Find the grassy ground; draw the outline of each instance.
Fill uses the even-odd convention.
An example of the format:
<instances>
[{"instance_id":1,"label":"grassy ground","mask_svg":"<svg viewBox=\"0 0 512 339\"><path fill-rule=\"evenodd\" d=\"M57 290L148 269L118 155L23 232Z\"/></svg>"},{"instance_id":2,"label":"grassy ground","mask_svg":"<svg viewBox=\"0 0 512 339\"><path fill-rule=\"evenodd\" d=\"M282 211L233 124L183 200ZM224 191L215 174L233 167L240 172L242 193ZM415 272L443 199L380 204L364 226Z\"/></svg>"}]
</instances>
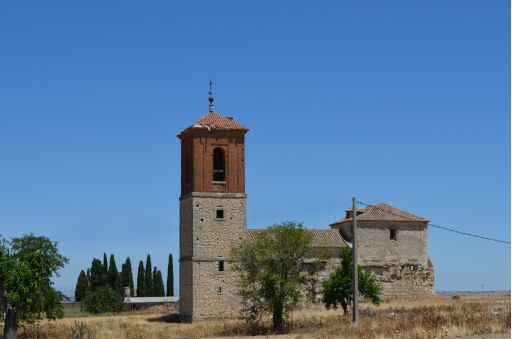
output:
<instances>
[{"instance_id":1,"label":"grassy ground","mask_svg":"<svg viewBox=\"0 0 512 339\"><path fill-rule=\"evenodd\" d=\"M343 317L340 311L326 310L320 307L297 311L291 315L286 334L278 337L287 338L427 338L443 338L457 336L468 336L476 334L510 333L510 298L502 295L488 297L462 297L458 300L442 298L419 300L395 300L386 302L377 307L365 303L361 304L360 322L358 326L351 326L350 317ZM271 334L268 330L269 322L264 322L259 328L250 328L237 319L221 320L211 320L188 324L175 322L177 317L156 311L152 314L134 313L96 316L80 313L72 315L56 321L46 321L28 327L20 334L20 338L57 338L68 337L70 330L76 322L83 323L90 332L93 338L169 338L243 336L259 334L267 336Z\"/></svg>"}]
</instances>

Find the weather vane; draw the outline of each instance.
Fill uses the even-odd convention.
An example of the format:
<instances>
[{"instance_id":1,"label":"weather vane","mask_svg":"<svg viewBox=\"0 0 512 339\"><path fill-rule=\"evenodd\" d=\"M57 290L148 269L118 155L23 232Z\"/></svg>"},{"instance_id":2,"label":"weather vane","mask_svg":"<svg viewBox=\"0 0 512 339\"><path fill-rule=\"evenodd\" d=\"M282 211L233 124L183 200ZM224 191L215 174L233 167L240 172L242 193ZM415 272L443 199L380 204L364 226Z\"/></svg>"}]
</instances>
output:
<instances>
[{"instance_id":1,"label":"weather vane","mask_svg":"<svg viewBox=\"0 0 512 339\"><path fill-rule=\"evenodd\" d=\"M210 79L209 84L210 89L209 92L209 112L212 113L214 112L214 108L213 104L214 100L213 96L213 92L212 87L213 83Z\"/></svg>"}]
</instances>

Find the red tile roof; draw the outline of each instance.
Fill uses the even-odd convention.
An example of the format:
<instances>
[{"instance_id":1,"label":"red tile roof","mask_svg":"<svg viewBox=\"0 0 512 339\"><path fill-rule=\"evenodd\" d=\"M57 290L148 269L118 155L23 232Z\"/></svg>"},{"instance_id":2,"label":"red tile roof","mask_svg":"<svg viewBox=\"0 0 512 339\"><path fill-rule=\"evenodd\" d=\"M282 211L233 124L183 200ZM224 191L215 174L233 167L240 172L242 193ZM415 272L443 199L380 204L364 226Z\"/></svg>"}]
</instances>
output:
<instances>
[{"instance_id":1,"label":"red tile roof","mask_svg":"<svg viewBox=\"0 0 512 339\"><path fill-rule=\"evenodd\" d=\"M312 242L311 246L314 248L339 248L348 246L346 242L342 238L338 230L334 229L306 229L312 236ZM263 231L263 229L248 229L248 238L253 239L255 233Z\"/></svg>"},{"instance_id":2,"label":"red tile roof","mask_svg":"<svg viewBox=\"0 0 512 339\"><path fill-rule=\"evenodd\" d=\"M201 118L193 124L180 133L180 134L184 132L189 129L201 128L205 128L209 130L216 129L224 129L237 130L248 131L248 128L241 124L237 122L231 117L226 117L214 112L211 112Z\"/></svg>"},{"instance_id":3,"label":"red tile roof","mask_svg":"<svg viewBox=\"0 0 512 339\"><path fill-rule=\"evenodd\" d=\"M412 222L428 222L428 220L418 216L384 203L376 204L360 209L358 208L358 212L360 211L364 212L356 217L358 221L389 221ZM347 222L352 221L352 218L338 220L330 225L334 225ZM351 208L346 210L351 211Z\"/></svg>"}]
</instances>

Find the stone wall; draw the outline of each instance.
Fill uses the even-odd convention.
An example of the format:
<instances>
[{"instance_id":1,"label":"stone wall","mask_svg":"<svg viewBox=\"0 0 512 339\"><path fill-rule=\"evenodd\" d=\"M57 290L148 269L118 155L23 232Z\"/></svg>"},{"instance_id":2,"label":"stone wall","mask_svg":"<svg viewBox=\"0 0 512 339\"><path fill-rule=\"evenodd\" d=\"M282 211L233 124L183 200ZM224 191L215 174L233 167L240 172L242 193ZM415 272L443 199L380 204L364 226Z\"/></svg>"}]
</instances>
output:
<instances>
[{"instance_id":1,"label":"stone wall","mask_svg":"<svg viewBox=\"0 0 512 339\"><path fill-rule=\"evenodd\" d=\"M226 262L224 271L218 271L218 261L204 261L194 261L194 285L193 289L194 299L194 306L192 320L210 318L239 317L241 309L241 300L237 294L237 287L238 273L232 269L230 263Z\"/></svg>"},{"instance_id":2,"label":"stone wall","mask_svg":"<svg viewBox=\"0 0 512 339\"><path fill-rule=\"evenodd\" d=\"M340 264L339 254L339 250L335 251L330 251L327 253L332 254L327 259L326 265L324 269L313 275L312 283L308 283L302 290L303 296L302 305L304 306L312 304L317 304L321 303L322 299L322 284ZM304 267L303 272L310 277L312 276L309 269L308 265L313 263L314 259L308 259L307 262L306 267Z\"/></svg>"},{"instance_id":3,"label":"stone wall","mask_svg":"<svg viewBox=\"0 0 512 339\"><path fill-rule=\"evenodd\" d=\"M240 304L236 291L237 274L230 269L229 256L231 247L243 238L246 233L246 195L242 193L197 193L193 192L180 199L180 239L181 243L180 274L180 314L183 319L188 321L207 318L232 316L239 313ZM218 214L217 210L223 210L221 219Z\"/></svg>"},{"instance_id":4,"label":"stone wall","mask_svg":"<svg viewBox=\"0 0 512 339\"><path fill-rule=\"evenodd\" d=\"M417 222L384 222L360 221L358 224L358 261L361 266L375 266L392 264L415 263L422 265L427 266L428 257L427 252L427 228L425 223ZM390 239L390 229L396 229L396 240Z\"/></svg>"},{"instance_id":5,"label":"stone wall","mask_svg":"<svg viewBox=\"0 0 512 339\"><path fill-rule=\"evenodd\" d=\"M435 295L434 284L434 272L432 263L428 259L428 264L424 265L413 263L389 264L374 266L367 266L363 267L367 272L371 272L375 277L377 282L382 288L382 297L386 299L396 297L400 298L429 297Z\"/></svg>"},{"instance_id":6,"label":"stone wall","mask_svg":"<svg viewBox=\"0 0 512 339\"><path fill-rule=\"evenodd\" d=\"M246 228L246 195L243 193L191 193L192 201L190 201L192 208L192 247L193 251L192 255L194 259L203 259L222 258L227 259L232 245L240 240L245 236ZM223 218L217 218L216 213L217 210L223 210Z\"/></svg>"},{"instance_id":7,"label":"stone wall","mask_svg":"<svg viewBox=\"0 0 512 339\"><path fill-rule=\"evenodd\" d=\"M180 318L189 321L208 318L235 317L240 316L241 304L237 292L238 273L232 270L229 256L231 247L246 236L246 195L242 193L191 193L180 198ZM359 244L359 264L366 270L375 275L377 283L382 287L383 298L430 296L434 294L434 277L433 268L427 257L427 229L425 223L415 223L371 222L367 221L359 224L358 236ZM321 254L327 254L328 258L326 268L318 273L315 279L315 285L309 287L317 294L313 297L309 290L304 290L306 296L304 303L321 302L322 283L339 265L339 248L315 248L308 256L311 263ZM396 240L390 239L390 227L397 230ZM217 210L223 210L222 218L218 217ZM225 270L219 269L222 261Z\"/></svg>"},{"instance_id":8,"label":"stone wall","mask_svg":"<svg viewBox=\"0 0 512 339\"><path fill-rule=\"evenodd\" d=\"M428 265L424 265L415 263L389 263L381 265L371 266L359 265L367 272L373 275L378 285L382 288L381 297L385 299L394 298L404 298L429 297L435 295L434 284L434 274L433 267L429 259ZM338 256L331 256L327 261L325 269L319 272L316 277L316 286L308 286L303 291L305 297L303 301L303 305L315 303L321 303L322 297L322 282L326 280L334 270L340 266L340 260ZM316 292L313 299L311 292L312 289ZM307 267L303 272L307 273Z\"/></svg>"}]
</instances>

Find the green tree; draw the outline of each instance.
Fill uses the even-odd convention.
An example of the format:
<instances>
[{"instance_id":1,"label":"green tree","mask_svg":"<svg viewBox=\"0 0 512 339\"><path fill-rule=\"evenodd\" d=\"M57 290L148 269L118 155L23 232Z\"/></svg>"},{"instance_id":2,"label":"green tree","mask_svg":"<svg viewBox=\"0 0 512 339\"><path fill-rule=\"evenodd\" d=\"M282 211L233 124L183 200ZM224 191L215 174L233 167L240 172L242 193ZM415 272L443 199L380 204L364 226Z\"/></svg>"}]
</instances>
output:
<instances>
[{"instance_id":1,"label":"green tree","mask_svg":"<svg viewBox=\"0 0 512 339\"><path fill-rule=\"evenodd\" d=\"M134 294L134 287L132 271L131 262L129 257L128 257L125 262L122 266L121 279L121 284L124 291L124 287L129 287L130 289L130 295L133 296Z\"/></svg>"},{"instance_id":2,"label":"green tree","mask_svg":"<svg viewBox=\"0 0 512 339\"><path fill-rule=\"evenodd\" d=\"M341 265L323 282L323 302L327 308L337 308L340 304L346 316L348 313L348 305L352 299L352 249L348 247L343 247L340 252ZM380 296L381 288L377 284L373 276L365 271L358 265L358 280L359 292L363 297L368 299L374 304L378 305L381 301Z\"/></svg>"},{"instance_id":3,"label":"green tree","mask_svg":"<svg viewBox=\"0 0 512 339\"><path fill-rule=\"evenodd\" d=\"M89 281L88 281L86 273L82 270L81 271L78 278L75 290L75 301L78 302L82 301L85 298L89 291Z\"/></svg>"},{"instance_id":4,"label":"green tree","mask_svg":"<svg viewBox=\"0 0 512 339\"><path fill-rule=\"evenodd\" d=\"M103 286L103 267L101 261L98 259L94 258L91 265L89 282L90 290L93 291L97 290L99 287Z\"/></svg>"},{"instance_id":5,"label":"green tree","mask_svg":"<svg viewBox=\"0 0 512 339\"><path fill-rule=\"evenodd\" d=\"M167 283L167 288L166 295L169 296L174 296L174 284L173 265L173 259L172 254L169 254L168 266Z\"/></svg>"},{"instance_id":6,"label":"green tree","mask_svg":"<svg viewBox=\"0 0 512 339\"><path fill-rule=\"evenodd\" d=\"M56 243L43 236L35 236L32 234L12 239L11 242L0 240L0 303L1 311L4 317L4 324L3 335L5 339L16 339L20 321L32 322L41 318L41 314L45 314L47 318L54 319L63 316L63 310L60 300L63 295L52 287L51 279L54 275L58 276L58 271L70 260L60 254Z\"/></svg>"},{"instance_id":7,"label":"green tree","mask_svg":"<svg viewBox=\"0 0 512 339\"><path fill-rule=\"evenodd\" d=\"M90 293L89 293L83 301L83 308L87 311L93 313L119 312L123 309L124 299L118 292L114 290L109 286L102 286L95 291Z\"/></svg>"},{"instance_id":8,"label":"green tree","mask_svg":"<svg viewBox=\"0 0 512 339\"><path fill-rule=\"evenodd\" d=\"M109 285L114 291L121 292L121 286L120 288L121 283L118 270L116 264L115 259L113 254L111 254L110 257L108 273L108 283Z\"/></svg>"},{"instance_id":9,"label":"green tree","mask_svg":"<svg viewBox=\"0 0 512 339\"><path fill-rule=\"evenodd\" d=\"M306 255L311 249L312 235L302 228L302 223L286 222L279 225L275 225L259 232L252 233L252 237L246 239L232 249L231 255L234 267L240 274L239 285L239 292L244 302L244 311L243 316L250 321L257 321L261 318L262 314L267 312L272 314L272 328L279 331L283 329L287 315L296 307L301 295L301 289L307 282L301 268L305 263Z\"/></svg>"},{"instance_id":10,"label":"green tree","mask_svg":"<svg viewBox=\"0 0 512 339\"><path fill-rule=\"evenodd\" d=\"M307 263L304 267L304 269L307 273L306 277L305 289L307 296L311 302L315 304L319 303L318 296L319 294L318 287L320 279L320 273L325 269L329 256L327 251L323 251L318 255L314 261Z\"/></svg>"},{"instance_id":11,"label":"green tree","mask_svg":"<svg viewBox=\"0 0 512 339\"><path fill-rule=\"evenodd\" d=\"M151 296L157 296L157 292L158 288L157 283L157 269L156 265L153 269L152 276L152 283Z\"/></svg>"},{"instance_id":12,"label":"green tree","mask_svg":"<svg viewBox=\"0 0 512 339\"><path fill-rule=\"evenodd\" d=\"M139 263L138 269L137 280L137 297L141 297L146 296L145 279L145 273L143 261L141 260Z\"/></svg>"},{"instance_id":13,"label":"green tree","mask_svg":"<svg viewBox=\"0 0 512 339\"><path fill-rule=\"evenodd\" d=\"M158 297L162 297L166 295L165 294L163 279L162 274L160 270L157 270L156 273L154 281L153 279L154 287L154 296Z\"/></svg>"},{"instance_id":14,"label":"green tree","mask_svg":"<svg viewBox=\"0 0 512 339\"><path fill-rule=\"evenodd\" d=\"M152 271L151 258L149 254L147 256L146 262L145 273L144 278L145 276L145 296L153 296L153 286Z\"/></svg>"},{"instance_id":15,"label":"green tree","mask_svg":"<svg viewBox=\"0 0 512 339\"><path fill-rule=\"evenodd\" d=\"M102 278L102 286L108 285L108 265L107 256L105 252L103 257Z\"/></svg>"}]
</instances>

